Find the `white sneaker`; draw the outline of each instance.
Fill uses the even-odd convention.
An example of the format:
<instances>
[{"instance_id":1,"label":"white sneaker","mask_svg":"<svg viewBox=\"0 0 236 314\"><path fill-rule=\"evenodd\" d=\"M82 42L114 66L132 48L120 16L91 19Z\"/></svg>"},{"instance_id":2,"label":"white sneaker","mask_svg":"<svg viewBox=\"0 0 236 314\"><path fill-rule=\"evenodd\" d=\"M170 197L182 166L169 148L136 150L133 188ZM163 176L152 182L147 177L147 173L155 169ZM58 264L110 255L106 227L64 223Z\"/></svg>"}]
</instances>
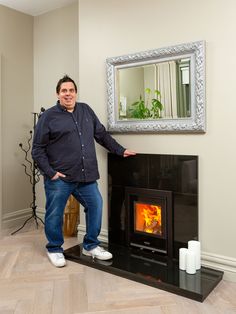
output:
<instances>
[{"instance_id":1,"label":"white sneaker","mask_svg":"<svg viewBox=\"0 0 236 314\"><path fill-rule=\"evenodd\" d=\"M50 261L54 266L58 267L62 267L66 265L66 261L64 257L63 253L58 253L60 252L53 253L47 252L48 257Z\"/></svg>"},{"instance_id":2,"label":"white sneaker","mask_svg":"<svg viewBox=\"0 0 236 314\"><path fill-rule=\"evenodd\" d=\"M83 255L90 256L93 258L96 258L100 260L108 260L113 258L111 257L113 257L111 253L107 251L103 248L99 246L97 246L97 247L93 249L88 251L83 248L82 253Z\"/></svg>"}]
</instances>

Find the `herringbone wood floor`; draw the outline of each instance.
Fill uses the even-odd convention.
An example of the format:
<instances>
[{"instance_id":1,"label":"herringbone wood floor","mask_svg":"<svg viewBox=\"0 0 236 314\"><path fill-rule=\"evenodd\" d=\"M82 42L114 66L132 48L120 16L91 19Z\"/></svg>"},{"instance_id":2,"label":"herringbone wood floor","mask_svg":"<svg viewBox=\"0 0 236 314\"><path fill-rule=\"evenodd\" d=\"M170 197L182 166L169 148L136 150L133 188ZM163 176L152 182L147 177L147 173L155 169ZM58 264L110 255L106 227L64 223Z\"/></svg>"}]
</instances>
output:
<instances>
[{"instance_id":1,"label":"herringbone wood floor","mask_svg":"<svg viewBox=\"0 0 236 314\"><path fill-rule=\"evenodd\" d=\"M46 257L44 247L46 242L44 237L43 228L36 229L34 224L12 236L6 234L0 238L0 314L10 314L14 313L21 314L35 313L42 314L73 314L77 313L104 314L170 314L195 314L199 313L210 314L229 314L236 313L236 283L222 281L202 304L170 293L119 277L69 261L66 267L59 269L52 266ZM76 237L65 238L65 249L78 243Z\"/></svg>"}]
</instances>

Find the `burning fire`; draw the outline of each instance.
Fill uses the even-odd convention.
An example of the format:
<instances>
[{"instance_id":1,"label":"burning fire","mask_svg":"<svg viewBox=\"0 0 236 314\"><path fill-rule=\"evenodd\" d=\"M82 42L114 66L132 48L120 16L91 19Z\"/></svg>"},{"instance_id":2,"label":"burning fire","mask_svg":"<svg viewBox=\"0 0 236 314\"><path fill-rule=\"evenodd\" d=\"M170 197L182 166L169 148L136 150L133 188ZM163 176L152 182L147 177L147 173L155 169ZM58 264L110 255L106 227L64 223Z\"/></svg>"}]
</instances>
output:
<instances>
[{"instance_id":1,"label":"burning fire","mask_svg":"<svg viewBox=\"0 0 236 314\"><path fill-rule=\"evenodd\" d=\"M156 234L161 235L162 235L161 224L162 226L161 217L161 206L146 204L140 203L136 203L135 208L136 206L136 222L135 220L136 226L136 230L139 231Z\"/></svg>"}]
</instances>

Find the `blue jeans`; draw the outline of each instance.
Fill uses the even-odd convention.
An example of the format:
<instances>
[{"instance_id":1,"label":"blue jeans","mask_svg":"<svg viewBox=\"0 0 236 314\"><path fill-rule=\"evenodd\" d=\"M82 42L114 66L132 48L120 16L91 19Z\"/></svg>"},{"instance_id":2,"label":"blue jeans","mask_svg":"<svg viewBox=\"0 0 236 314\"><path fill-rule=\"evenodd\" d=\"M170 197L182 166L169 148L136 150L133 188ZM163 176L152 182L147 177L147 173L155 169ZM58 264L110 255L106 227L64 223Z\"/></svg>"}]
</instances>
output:
<instances>
[{"instance_id":1,"label":"blue jeans","mask_svg":"<svg viewBox=\"0 0 236 314\"><path fill-rule=\"evenodd\" d=\"M86 233L83 240L83 247L87 250L91 250L101 243L97 238L100 233L102 217L102 205L103 203L101 195L99 191L97 182L83 183L66 182L60 179L52 180L47 177L44 181L45 192L46 196L45 232L48 242L46 247L49 252L63 252L62 246L64 242L63 231L63 223L64 211L68 198L72 194L84 208L86 223Z\"/></svg>"}]
</instances>

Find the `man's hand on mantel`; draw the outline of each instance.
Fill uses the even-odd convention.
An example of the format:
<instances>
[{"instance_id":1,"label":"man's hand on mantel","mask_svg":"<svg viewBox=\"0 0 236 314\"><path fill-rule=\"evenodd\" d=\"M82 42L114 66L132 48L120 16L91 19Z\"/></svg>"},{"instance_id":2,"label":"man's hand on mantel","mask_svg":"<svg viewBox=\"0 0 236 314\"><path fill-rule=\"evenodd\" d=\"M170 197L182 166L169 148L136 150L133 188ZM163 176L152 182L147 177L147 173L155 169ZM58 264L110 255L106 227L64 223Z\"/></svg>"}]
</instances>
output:
<instances>
[{"instance_id":1,"label":"man's hand on mantel","mask_svg":"<svg viewBox=\"0 0 236 314\"><path fill-rule=\"evenodd\" d=\"M136 152L129 150L125 150L123 156L123 157L127 157L131 156L136 155Z\"/></svg>"}]
</instances>

